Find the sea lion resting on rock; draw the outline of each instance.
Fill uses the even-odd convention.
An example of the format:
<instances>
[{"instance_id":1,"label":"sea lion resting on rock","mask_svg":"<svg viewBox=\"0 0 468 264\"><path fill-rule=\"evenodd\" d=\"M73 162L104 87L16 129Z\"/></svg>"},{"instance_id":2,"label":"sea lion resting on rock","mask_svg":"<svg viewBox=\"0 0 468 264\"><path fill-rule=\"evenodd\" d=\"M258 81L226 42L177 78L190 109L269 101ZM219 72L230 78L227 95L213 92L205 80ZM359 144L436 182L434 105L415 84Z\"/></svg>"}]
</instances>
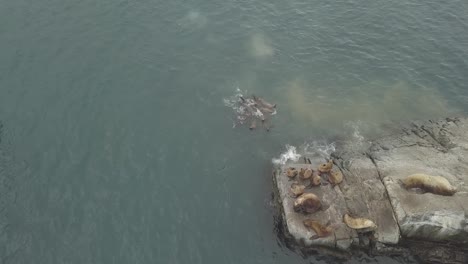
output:
<instances>
[{"instance_id":1,"label":"sea lion resting on rock","mask_svg":"<svg viewBox=\"0 0 468 264\"><path fill-rule=\"evenodd\" d=\"M328 179L331 184L334 185L340 184L343 180L343 173L342 175L341 171L332 171L330 174Z\"/></svg>"},{"instance_id":2,"label":"sea lion resting on rock","mask_svg":"<svg viewBox=\"0 0 468 264\"><path fill-rule=\"evenodd\" d=\"M301 178L304 180L309 179L311 178L313 174L313 170L310 168L306 168L305 170L304 168Z\"/></svg>"},{"instance_id":3,"label":"sea lion resting on rock","mask_svg":"<svg viewBox=\"0 0 468 264\"><path fill-rule=\"evenodd\" d=\"M333 160L331 159L326 163L324 163L319 166L318 171L321 173L329 173L331 170L333 166Z\"/></svg>"},{"instance_id":4,"label":"sea lion resting on rock","mask_svg":"<svg viewBox=\"0 0 468 264\"><path fill-rule=\"evenodd\" d=\"M311 186L317 186L321 185L321 177L318 175L314 174L311 179Z\"/></svg>"},{"instance_id":5,"label":"sea lion resting on rock","mask_svg":"<svg viewBox=\"0 0 468 264\"><path fill-rule=\"evenodd\" d=\"M303 222L304 226L313 230L316 234L316 235L311 236L310 239L314 239L326 237L331 235L337 227L337 225L330 225L330 221L329 221L324 225L322 225L319 221L311 219L305 219Z\"/></svg>"},{"instance_id":6,"label":"sea lion resting on rock","mask_svg":"<svg viewBox=\"0 0 468 264\"><path fill-rule=\"evenodd\" d=\"M294 211L304 213L313 213L321 209L322 205L320 200L315 194L311 193L305 193L300 196L294 201Z\"/></svg>"},{"instance_id":7,"label":"sea lion resting on rock","mask_svg":"<svg viewBox=\"0 0 468 264\"><path fill-rule=\"evenodd\" d=\"M368 219L362 218L354 218L350 216L347 214L345 214L343 218L343 222L350 228L355 229L370 229L372 230L376 228L377 227L374 222Z\"/></svg>"},{"instance_id":8,"label":"sea lion resting on rock","mask_svg":"<svg viewBox=\"0 0 468 264\"><path fill-rule=\"evenodd\" d=\"M297 183L293 183L290 188L290 192L292 193L294 197L296 197L303 194L305 190L306 186Z\"/></svg>"},{"instance_id":9,"label":"sea lion resting on rock","mask_svg":"<svg viewBox=\"0 0 468 264\"><path fill-rule=\"evenodd\" d=\"M291 167L286 170L286 175L290 178L295 178L293 177L297 176L298 172L295 168Z\"/></svg>"},{"instance_id":10,"label":"sea lion resting on rock","mask_svg":"<svg viewBox=\"0 0 468 264\"><path fill-rule=\"evenodd\" d=\"M407 189L415 188L419 188L425 191L440 195L450 196L456 193L456 188L451 185L445 177L426 175L428 174L417 173L419 174L414 174L407 176L403 181L402 179L403 186Z\"/></svg>"}]
</instances>

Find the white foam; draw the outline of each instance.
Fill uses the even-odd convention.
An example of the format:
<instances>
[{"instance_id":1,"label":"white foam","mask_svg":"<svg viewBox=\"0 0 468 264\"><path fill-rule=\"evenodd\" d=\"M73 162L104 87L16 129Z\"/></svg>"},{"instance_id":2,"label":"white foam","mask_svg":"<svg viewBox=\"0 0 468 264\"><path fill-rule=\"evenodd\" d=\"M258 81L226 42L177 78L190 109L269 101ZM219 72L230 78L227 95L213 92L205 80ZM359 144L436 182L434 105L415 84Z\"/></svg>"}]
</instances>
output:
<instances>
[{"instance_id":1,"label":"white foam","mask_svg":"<svg viewBox=\"0 0 468 264\"><path fill-rule=\"evenodd\" d=\"M296 161L301 157L301 155L297 153L297 150L295 146L287 145L286 146L286 151L280 155L280 157L276 159L277 158L273 158L272 160L273 164L279 165L283 165L287 163L286 162L290 160L295 162Z\"/></svg>"},{"instance_id":2,"label":"white foam","mask_svg":"<svg viewBox=\"0 0 468 264\"><path fill-rule=\"evenodd\" d=\"M324 141L311 141L313 142L308 142L303 145L303 154L307 155L308 156L319 156L325 158L329 158L332 153L336 150L336 146L335 142L328 143Z\"/></svg>"}]
</instances>

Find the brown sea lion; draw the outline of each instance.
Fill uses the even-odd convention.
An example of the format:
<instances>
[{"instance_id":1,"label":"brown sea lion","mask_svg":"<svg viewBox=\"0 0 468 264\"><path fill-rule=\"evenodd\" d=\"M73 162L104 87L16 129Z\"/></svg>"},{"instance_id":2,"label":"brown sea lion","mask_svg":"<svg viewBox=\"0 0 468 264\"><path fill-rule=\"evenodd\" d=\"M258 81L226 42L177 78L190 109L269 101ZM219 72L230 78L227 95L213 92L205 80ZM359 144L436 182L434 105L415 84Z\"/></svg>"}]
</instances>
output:
<instances>
[{"instance_id":1,"label":"brown sea lion","mask_svg":"<svg viewBox=\"0 0 468 264\"><path fill-rule=\"evenodd\" d=\"M310 239L316 239L326 237L331 235L336 227L335 225L330 225L330 221L329 221L324 225L322 225L319 221L311 219L305 219L303 222L304 226L308 228L313 230L316 234L311 237Z\"/></svg>"},{"instance_id":2,"label":"brown sea lion","mask_svg":"<svg viewBox=\"0 0 468 264\"><path fill-rule=\"evenodd\" d=\"M408 176L402 181L403 185L406 189L416 188L420 188L424 191L429 192L440 195L449 196L453 195L457 192L456 188L451 185L445 177L428 175L426 174L419 173L417 174L413 174Z\"/></svg>"},{"instance_id":3,"label":"brown sea lion","mask_svg":"<svg viewBox=\"0 0 468 264\"><path fill-rule=\"evenodd\" d=\"M322 163L324 164L319 165L318 171L321 173L329 173L331 170L333 166L333 160L331 159L326 163Z\"/></svg>"},{"instance_id":4,"label":"brown sea lion","mask_svg":"<svg viewBox=\"0 0 468 264\"><path fill-rule=\"evenodd\" d=\"M292 193L294 197L296 197L303 194L305 190L306 186L296 183L293 183L290 188L290 192Z\"/></svg>"},{"instance_id":5,"label":"brown sea lion","mask_svg":"<svg viewBox=\"0 0 468 264\"><path fill-rule=\"evenodd\" d=\"M286 170L286 175L290 178L294 178L296 175L297 177L298 171L294 168L291 167Z\"/></svg>"},{"instance_id":6,"label":"brown sea lion","mask_svg":"<svg viewBox=\"0 0 468 264\"><path fill-rule=\"evenodd\" d=\"M362 218L354 218L350 216L347 214L346 213L343 217L343 221L349 228L356 229L374 229L377 227L374 222L368 219Z\"/></svg>"},{"instance_id":7,"label":"brown sea lion","mask_svg":"<svg viewBox=\"0 0 468 264\"><path fill-rule=\"evenodd\" d=\"M317 186L321 185L321 177L318 175L313 175L311 179L311 186Z\"/></svg>"},{"instance_id":8,"label":"brown sea lion","mask_svg":"<svg viewBox=\"0 0 468 264\"><path fill-rule=\"evenodd\" d=\"M256 103L262 107L272 109L276 108L276 104L272 104L266 101L262 98L258 97L254 95L253 94L253 98Z\"/></svg>"},{"instance_id":9,"label":"brown sea lion","mask_svg":"<svg viewBox=\"0 0 468 264\"><path fill-rule=\"evenodd\" d=\"M322 205L320 199L315 194L311 193L305 193L300 196L294 201L294 207L293 207L296 212L307 213L313 213L321 209Z\"/></svg>"},{"instance_id":10,"label":"brown sea lion","mask_svg":"<svg viewBox=\"0 0 468 264\"><path fill-rule=\"evenodd\" d=\"M302 174L302 179L307 180L305 179L310 179L313 174L313 170L310 168L306 168L304 171L303 176Z\"/></svg>"},{"instance_id":11,"label":"brown sea lion","mask_svg":"<svg viewBox=\"0 0 468 264\"><path fill-rule=\"evenodd\" d=\"M304 174L306 169L304 168L300 168L299 173L298 173L301 178L303 178Z\"/></svg>"},{"instance_id":12,"label":"brown sea lion","mask_svg":"<svg viewBox=\"0 0 468 264\"><path fill-rule=\"evenodd\" d=\"M332 171L329 176L328 179L331 184L335 185L340 184L343 180L343 174L339 170L337 171Z\"/></svg>"},{"instance_id":13,"label":"brown sea lion","mask_svg":"<svg viewBox=\"0 0 468 264\"><path fill-rule=\"evenodd\" d=\"M255 129L257 125L256 126L257 122L256 124L256 119L253 119L251 123L249 128L250 130L254 130Z\"/></svg>"}]
</instances>

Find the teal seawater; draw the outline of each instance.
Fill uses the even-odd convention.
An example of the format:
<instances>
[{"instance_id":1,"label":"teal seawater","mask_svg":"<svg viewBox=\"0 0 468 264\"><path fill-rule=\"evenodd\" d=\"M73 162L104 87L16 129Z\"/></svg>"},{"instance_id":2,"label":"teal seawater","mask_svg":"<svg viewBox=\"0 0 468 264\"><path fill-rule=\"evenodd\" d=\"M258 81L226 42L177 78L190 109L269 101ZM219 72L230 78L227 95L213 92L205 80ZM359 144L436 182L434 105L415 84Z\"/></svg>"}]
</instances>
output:
<instances>
[{"instance_id":1,"label":"teal seawater","mask_svg":"<svg viewBox=\"0 0 468 264\"><path fill-rule=\"evenodd\" d=\"M0 4L0 182L0 263L334 263L329 257L321 255L304 257L288 249L278 237L272 204L271 159L280 155L286 144L298 145L320 141L331 142L336 138L373 135L386 123L467 113L468 100L468 1L395 1L303 1L262 1L54 0L2 0ZM272 118L273 129L250 131L244 126L233 127L234 112L222 102L236 93L236 89L261 95L278 105L278 114ZM362 256L351 258L347 263L412 263L413 259Z\"/></svg>"}]
</instances>

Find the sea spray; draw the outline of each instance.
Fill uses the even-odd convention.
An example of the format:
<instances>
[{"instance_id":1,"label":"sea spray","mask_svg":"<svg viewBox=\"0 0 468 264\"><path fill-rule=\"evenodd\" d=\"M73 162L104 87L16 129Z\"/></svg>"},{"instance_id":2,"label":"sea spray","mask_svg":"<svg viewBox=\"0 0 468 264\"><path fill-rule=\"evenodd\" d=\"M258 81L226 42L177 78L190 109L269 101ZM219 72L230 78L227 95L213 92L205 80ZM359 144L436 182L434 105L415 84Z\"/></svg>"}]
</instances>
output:
<instances>
[{"instance_id":1,"label":"sea spray","mask_svg":"<svg viewBox=\"0 0 468 264\"><path fill-rule=\"evenodd\" d=\"M286 164L287 161L298 161L298 160L301 156L301 155L297 153L297 150L295 146L287 145L286 146L286 151L281 154L279 158L273 158L272 160L273 164L278 165L282 165Z\"/></svg>"}]
</instances>

